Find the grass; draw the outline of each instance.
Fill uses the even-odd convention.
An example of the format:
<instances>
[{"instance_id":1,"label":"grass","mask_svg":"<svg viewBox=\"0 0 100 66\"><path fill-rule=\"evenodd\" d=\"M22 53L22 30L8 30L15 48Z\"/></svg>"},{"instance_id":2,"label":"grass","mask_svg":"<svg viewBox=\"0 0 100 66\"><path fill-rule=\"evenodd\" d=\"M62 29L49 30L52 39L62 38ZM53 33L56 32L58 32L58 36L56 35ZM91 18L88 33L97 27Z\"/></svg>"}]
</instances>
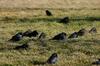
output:
<instances>
[{"instance_id":1,"label":"grass","mask_svg":"<svg viewBox=\"0 0 100 66\"><path fill-rule=\"evenodd\" d=\"M53 12L54 16L50 17L45 16L43 10L25 10L27 11L23 11L25 13L23 13L20 11L0 11L0 58L0 66L91 66L91 63L97 59L98 58L100 58L100 22L99 20L95 20L91 21L91 17L100 19L98 18L100 17L100 13L99 15L100 10L50 10ZM95 26L97 28L98 32L96 35L92 35L88 33L88 34L83 37L79 37L78 39L70 40L69 38L69 40L65 42L55 41L51 41L47 40L47 44L46 47L42 47L41 43L38 40L34 41L30 41L29 44L31 49L27 50L15 50L11 49L18 45L20 45L30 40L28 39L30 38L22 38L24 39L18 42L8 42L9 39L17 32L23 31L23 32L29 29L33 30L37 30L40 32L45 32L47 35L47 39L49 39L53 37L55 35L61 32L66 32L68 35L69 36L72 32L77 31L82 28L86 28L88 30ZM42 65L48 58L54 52L58 53L59 59L57 63L53 65L49 65L49 64ZM70 17L70 21L71 20L69 24L66 24L58 23L59 19L64 17L66 15ZM81 19L82 20L77 20L77 19Z\"/></svg>"},{"instance_id":2,"label":"grass","mask_svg":"<svg viewBox=\"0 0 100 66\"><path fill-rule=\"evenodd\" d=\"M47 0L42 0L40 3L40 0L27 0L29 1L23 0L8 0L10 1L6 0L0 0L0 8L28 8L26 9L35 8L41 8L39 9L44 8L54 8L58 9L65 8L72 8L70 9L77 8L75 9L83 8L81 9L85 8L83 9L88 8L89 9L90 8L94 8L95 9L100 8L99 3L100 5L100 1L96 0L90 0L92 1L88 0L82 0L84 1L80 0L70 0L72 1L66 0L61 0L63 1L59 0L51 0L53 1L49 0L51 1Z\"/></svg>"}]
</instances>

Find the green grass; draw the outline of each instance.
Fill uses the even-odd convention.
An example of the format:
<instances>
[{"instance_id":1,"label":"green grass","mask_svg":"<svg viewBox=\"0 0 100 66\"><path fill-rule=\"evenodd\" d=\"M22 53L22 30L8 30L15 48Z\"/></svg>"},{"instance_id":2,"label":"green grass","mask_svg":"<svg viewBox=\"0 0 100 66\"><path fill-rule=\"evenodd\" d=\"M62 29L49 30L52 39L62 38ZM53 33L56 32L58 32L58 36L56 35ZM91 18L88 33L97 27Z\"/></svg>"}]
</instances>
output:
<instances>
[{"instance_id":1,"label":"green grass","mask_svg":"<svg viewBox=\"0 0 100 66\"><path fill-rule=\"evenodd\" d=\"M51 54L55 52L58 53L59 59L57 63L53 65L46 64L43 66L91 66L91 63L97 59L98 58L100 58L100 21L95 21L85 20L89 18L86 17L93 17L97 18L100 16L99 13L100 11L98 10L97 9L96 15L90 9L91 15L88 11L79 11L79 12L78 16L76 13L78 12L77 10L72 12L68 11L59 11L58 9L57 13L54 14L57 16L49 17L46 16L41 14L41 16L37 15L35 17L32 13L29 18L28 16L22 17L16 15L18 14L16 14L13 16L12 17L13 12L9 12L10 16L6 17L8 15L3 15L4 17L1 16L0 19L1 20L0 23L0 66L42 66L42 62L45 62ZM90 29L95 26L97 28L98 32L96 35L92 35L88 33L83 37L79 37L78 39L70 40L69 40L65 42L55 41L51 41L47 40L47 44L46 47L42 47L41 43L38 40L34 41L30 41L29 44L31 49L27 50L15 50L11 49L18 45L20 45L30 40L29 38L22 38L24 39L18 42L8 42L9 39L17 32L23 31L23 32L29 29L33 30L37 30L40 32L45 32L47 35L47 39L49 39L56 35L57 34L61 32L66 32L68 35L69 36L72 32L77 31L82 28L87 28L85 29L90 30ZM71 23L67 24L58 23L60 17L61 18L63 17L67 15L69 16L71 21L69 22ZM74 19L78 19L76 18L82 19L84 20L71 20ZM87 13L88 14L84 15L85 12ZM38 15L38 12L37 13Z\"/></svg>"}]
</instances>

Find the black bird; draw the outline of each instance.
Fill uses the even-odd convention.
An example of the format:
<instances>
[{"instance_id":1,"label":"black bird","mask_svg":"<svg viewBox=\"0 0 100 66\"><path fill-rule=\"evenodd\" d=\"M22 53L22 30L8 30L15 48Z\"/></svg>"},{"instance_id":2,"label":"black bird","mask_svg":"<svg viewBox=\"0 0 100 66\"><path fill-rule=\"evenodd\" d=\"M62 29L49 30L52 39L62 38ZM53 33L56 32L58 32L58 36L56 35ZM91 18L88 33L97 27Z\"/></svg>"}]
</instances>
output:
<instances>
[{"instance_id":1,"label":"black bird","mask_svg":"<svg viewBox=\"0 0 100 66\"><path fill-rule=\"evenodd\" d=\"M32 37L36 37L38 34L37 30L32 31L28 30L30 31L25 31L27 32L23 33L23 36Z\"/></svg>"},{"instance_id":2,"label":"black bird","mask_svg":"<svg viewBox=\"0 0 100 66\"><path fill-rule=\"evenodd\" d=\"M29 48L29 45L27 44L23 44L23 45L15 47L14 49L18 50L21 49L25 49Z\"/></svg>"},{"instance_id":3,"label":"black bird","mask_svg":"<svg viewBox=\"0 0 100 66\"><path fill-rule=\"evenodd\" d=\"M64 17L64 18L60 20L60 23L69 23L69 17Z\"/></svg>"},{"instance_id":4,"label":"black bird","mask_svg":"<svg viewBox=\"0 0 100 66\"><path fill-rule=\"evenodd\" d=\"M68 38L78 38L78 32L75 32L71 34Z\"/></svg>"},{"instance_id":5,"label":"black bird","mask_svg":"<svg viewBox=\"0 0 100 66\"><path fill-rule=\"evenodd\" d=\"M33 32L29 29L30 30L25 31L23 34L23 36L27 36L31 33Z\"/></svg>"},{"instance_id":6,"label":"black bird","mask_svg":"<svg viewBox=\"0 0 100 66\"><path fill-rule=\"evenodd\" d=\"M22 38L22 32L17 33L16 35L12 36L13 37L9 40L11 41L20 41Z\"/></svg>"},{"instance_id":7,"label":"black bird","mask_svg":"<svg viewBox=\"0 0 100 66\"><path fill-rule=\"evenodd\" d=\"M29 34L29 37L35 37L39 34L37 30L35 30Z\"/></svg>"},{"instance_id":8,"label":"black bird","mask_svg":"<svg viewBox=\"0 0 100 66\"><path fill-rule=\"evenodd\" d=\"M97 31L96 27L94 27L88 32L91 33L97 33Z\"/></svg>"},{"instance_id":9,"label":"black bird","mask_svg":"<svg viewBox=\"0 0 100 66\"><path fill-rule=\"evenodd\" d=\"M52 16L52 13L48 10L45 11L47 16Z\"/></svg>"},{"instance_id":10,"label":"black bird","mask_svg":"<svg viewBox=\"0 0 100 66\"><path fill-rule=\"evenodd\" d=\"M58 58L58 57L57 53L53 53L49 58L47 61L48 64L55 64L57 62Z\"/></svg>"},{"instance_id":11,"label":"black bird","mask_svg":"<svg viewBox=\"0 0 100 66\"><path fill-rule=\"evenodd\" d=\"M52 38L51 40L65 40L67 35L65 35L67 34L63 32L61 33L60 33Z\"/></svg>"},{"instance_id":12,"label":"black bird","mask_svg":"<svg viewBox=\"0 0 100 66\"><path fill-rule=\"evenodd\" d=\"M78 32L78 36L84 36L86 32L86 29L82 28L84 29L79 30Z\"/></svg>"},{"instance_id":13,"label":"black bird","mask_svg":"<svg viewBox=\"0 0 100 66\"><path fill-rule=\"evenodd\" d=\"M99 60L92 63L94 65L98 65L96 66L100 65L100 59L97 59Z\"/></svg>"}]
</instances>

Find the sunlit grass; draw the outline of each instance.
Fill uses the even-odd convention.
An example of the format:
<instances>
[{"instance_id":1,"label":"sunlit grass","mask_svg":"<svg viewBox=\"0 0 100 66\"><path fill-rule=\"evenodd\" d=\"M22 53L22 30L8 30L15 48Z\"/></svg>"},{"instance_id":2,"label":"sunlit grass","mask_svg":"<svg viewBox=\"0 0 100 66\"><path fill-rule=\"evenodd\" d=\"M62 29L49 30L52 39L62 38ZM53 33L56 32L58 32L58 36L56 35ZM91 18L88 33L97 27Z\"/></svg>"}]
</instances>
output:
<instances>
[{"instance_id":1,"label":"sunlit grass","mask_svg":"<svg viewBox=\"0 0 100 66\"><path fill-rule=\"evenodd\" d=\"M0 20L1 20L0 24L0 48L4 48L5 49L0 49L0 66L35 66L35 63L37 63L36 66L41 66L43 65L39 65L39 63L44 62L45 62L51 54L55 52L58 53L59 59L57 63L51 66L91 66L91 64L95 59L100 58L100 25L100 21L89 21L84 19L79 21L77 20L73 21L72 19L79 18L86 18L86 16L92 16L96 17L100 16L97 11L95 13L97 14L95 15L92 10L91 14L87 11L87 14L85 14L86 11L79 11L80 15L78 14L77 16L78 11L74 11L74 13L69 11L64 11L64 14L63 11L57 11L56 16L50 17L45 16L42 13L40 17L38 14L36 18L33 14L28 14L32 17L28 17L25 13L23 16L25 16L26 19L24 19L18 15L13 15L14 17L11 15L15 13L10 14L12 12L9 13L10 15L10 18L15 18L12 20L2 20L2 19L6 17L1 17ZM61 32L64 32L68 34L68 36L72 33L76 31L78 31L82 28L84 28L88 31L94 26L97 28L98 32L96 35L92 35L88 33L84 37L80 37L77 39L71 40L69 39L65 42L55 41L51 41L47 40L47 44L46 47L42 47L42 46L38 40L34 41L30 41L29 44L31 49L27 50L19 50L19 51L11 49L14 48L16 46L20 45L30 40L28 39L30 38L25 38L22 40L18 42L8 42L8 41L12 36L18 32L23 32L29 29L33 30L37 30L40 32L44 32L47 34L47 38L45 39L49 39L51 38L57 34ZM59 23L59 18L62 18L68 15L70 18L70 23L68 24ZM52 65L46 64L44 66L50 66ZM1 15L4 16L9 15L7 14L5 15ZM20 19L23 19L21 22ZM56 18L58 19L55 19Z\"/></svg>"}]
</instances>

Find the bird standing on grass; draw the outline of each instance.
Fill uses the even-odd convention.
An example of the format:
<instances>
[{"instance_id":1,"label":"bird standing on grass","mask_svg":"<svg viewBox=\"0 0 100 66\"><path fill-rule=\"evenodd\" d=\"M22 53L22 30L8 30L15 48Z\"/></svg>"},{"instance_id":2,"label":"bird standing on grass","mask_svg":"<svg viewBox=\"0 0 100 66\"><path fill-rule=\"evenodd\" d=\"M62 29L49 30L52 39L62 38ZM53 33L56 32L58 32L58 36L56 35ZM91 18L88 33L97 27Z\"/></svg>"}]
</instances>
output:
<instances>
[{"instance_id":1,"label":"bird standing on grass","mask_svg":"<svg viewBox=\"0 0 100 66\"><path fill-rule=\"evenodd\" d=\"M51 40L66 40L66 38L67 34L65 32L61 32L63 33L60 33L52 38Z\"/></svg>"},{"instance_id":2,"label":"bird standing on grass","mask_svg":"<svg viewBox=\"0 0 100 66\"><path fill-rule=\"evenodd\" d=\"M86 29L82 28L84 29L80 29L78 32L78 36L84 36L86 33Z\"/></svg>"},{"instance_id":3,"label":"bird standing on grass","mask_svg":"<svg viewBox=\"0 0 100 66\"><path fill-rule=\"evenodd\" d=\"M25 32L24 31L23 36L30 37L31 38L32 37L36 37L38 35L38 31L36 30L33 31L29 30Z\"/></svg>"},{"instance_id":4,"label":"bird standing on grass","mask_svg":"<svg viewBox=\"0 0 100 66\"><path fill-rule=\"evenodd\" d=\"M98 59L98 60L92 63L94 65L100 66L100 59Z\"/></svg>"},{"instance_id":5,"label":"bird standing on grass","mask_svg":"<svg viewBox=\"0 0 100 66\"><path fill-rule=\"evenodd\" d=\"M94 27L90 29L89 33L97 33L97 29Z\"/></svg>"},{"instance_id":6,"label":"bird standing on grass","mask_svg":"<svg viewBox=\"0 0 100 66\"><path fill-rule=\"evenodd\" d=\"M47 61L48 64L55 64L57 62L58 58L58 57L57 53L53 53L49 58Z\"/></svg>"},{"instance_id":7,"label":"bird standing on grass","mask_svg":"<svg viewBox=\"0 0 100 66\"><path fill-rule=\"evenodd\" d=\"M52 13L48 10L45 11L47 16L52 16Z\"/></svg>"},{"instance_id":8,"label":"bird standing on grass","mask_svg":"<svg viewBox=\"0 0 100 66\"><path fill-rule=\"evenodd\" d=\"M78 32L75 32L71 34L68 38L78 38Z\"/></svg>"},{"instance_id":9,"label":"bird standing on grass","mask_svg":"<svg viewBox=\"0 0 100 66\"><path fill-rule=\"evenodd\" d=\"M45 46L46 46L46 34L43 32L42 32L39 37L40 38L38 38L42 45Z\"/></svg>"},{"instance_id":10,"label":"bird standing on grass","mask_svg":"<svg viewBox=\"0 0 100 66\"><path fill-rule=\"evenodd\" d=\"M22 38L22 32L17 33L16 35L12 36L13 37L9 40L11 41L20 41Z\"/></svg>"},{"instance_id":11,"label":"bird standing on grass","mask_svg":"<svg viewBox=\"0 0 100 66\"><path fill-rule=\"evenodd\" d=\"M23 34L23 36L30 37L28 35L33 32L29 29L30 30L25 31Z\"/></svg>"},{"instance_id":12,"label":"bird standing on grass","mask_svg":"<svg viewBox=\"0 0 100 66\"><path fill-rule=\"evenodd\" d=\"M60 23L69 23L69 17L64 17L64 18L60 20Z\"/></svg>"}]
</instances>

